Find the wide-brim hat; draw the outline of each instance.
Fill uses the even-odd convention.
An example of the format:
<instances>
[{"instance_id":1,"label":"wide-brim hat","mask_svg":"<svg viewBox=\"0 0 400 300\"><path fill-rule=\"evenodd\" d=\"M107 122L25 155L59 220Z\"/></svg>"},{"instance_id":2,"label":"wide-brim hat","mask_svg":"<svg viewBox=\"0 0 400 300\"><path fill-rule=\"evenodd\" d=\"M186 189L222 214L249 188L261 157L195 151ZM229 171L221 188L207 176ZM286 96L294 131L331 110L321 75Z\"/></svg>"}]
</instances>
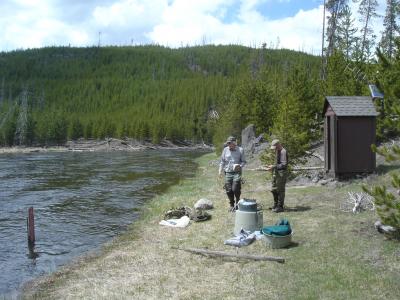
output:
<instances>
[{"instance_id":1,"label":"wide-brim hat","mask_svg":"<svg viewBox=\"0 0 400 300\"><path fill-rule=\"evenodd\" d=\"M274 139L271 143L271 147L270 148L271 150L275 150L278 143L279 145L280 141L278 139Z\"/></svg>"},{"instance_id":2,"label":"wide-brim hat","mask_svg":"<svg viewBox=\"0 0 400 300\"><path fill-rule=\"evenodd\" d=\"M227 139L226 144L232 143L236 143L236 138L233 136L229 136Z\"/></svg>"}]
</instances>

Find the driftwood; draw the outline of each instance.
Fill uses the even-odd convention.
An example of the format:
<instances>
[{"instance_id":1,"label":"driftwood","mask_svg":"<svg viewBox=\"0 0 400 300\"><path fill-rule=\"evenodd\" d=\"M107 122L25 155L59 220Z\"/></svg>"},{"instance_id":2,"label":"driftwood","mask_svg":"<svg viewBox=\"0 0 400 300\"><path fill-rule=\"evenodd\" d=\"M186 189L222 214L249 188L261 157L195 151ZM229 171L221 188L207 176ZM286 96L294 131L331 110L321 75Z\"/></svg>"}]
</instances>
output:
<instances>
[{"instance_id":1,"label":"driftwood","mask_svg":"<svg viewBox=\"0 0 400 300\"><path fill-rule=\"evenodd\" d=\"M374 225L378 232L390 235L394 234L396 231L396 229L394 227L387 225L382 224L381 221L376 221L374 224Z\"/></svg>"},{"instance_id":2,"label":"driftwood","mask_svg":"<svg viewBox=\"0 0 400 300\"><path fill-rule=\"evenodd\" d=\"M187 248L172 247L175 249L197 254L214 257L224 257L237 258L253 260L258 261L275 261L280 263L284 263L285 259L281 257L263 256L255 255L239 254L225 253L227 252L209 250L205 249Z\"/></svg>"}]
</instances>

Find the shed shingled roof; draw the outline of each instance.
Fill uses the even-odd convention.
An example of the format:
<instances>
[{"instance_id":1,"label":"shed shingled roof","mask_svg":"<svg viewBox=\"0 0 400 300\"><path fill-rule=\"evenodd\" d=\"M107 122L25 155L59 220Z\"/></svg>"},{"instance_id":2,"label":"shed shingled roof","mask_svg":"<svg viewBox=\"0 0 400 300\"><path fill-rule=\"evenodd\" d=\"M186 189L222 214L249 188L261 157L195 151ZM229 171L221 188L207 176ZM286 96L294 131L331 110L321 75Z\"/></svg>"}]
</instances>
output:
<instances>
[{"instance_id":1,"label":"shed shingled roof","mask_svg":"<svg viewBox=\"0 0 400 300\"><path fill-rule=\"evenodd\" d=\"M378 115L371 97L365 96L327 96L326 100L332 108L337 116L376 116ZM327 105L325 104L324 112L326 111Z\"/></svg>"}]
</instances>

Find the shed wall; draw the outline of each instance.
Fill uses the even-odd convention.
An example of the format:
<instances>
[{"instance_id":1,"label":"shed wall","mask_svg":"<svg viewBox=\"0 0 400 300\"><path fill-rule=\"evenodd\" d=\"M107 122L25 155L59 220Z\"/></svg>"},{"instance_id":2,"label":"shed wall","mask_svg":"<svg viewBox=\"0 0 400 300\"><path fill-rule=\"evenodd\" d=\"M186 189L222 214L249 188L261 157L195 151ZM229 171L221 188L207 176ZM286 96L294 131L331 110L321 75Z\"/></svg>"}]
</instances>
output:
<instances>
[{"instance_id":1,"label":"shed wall","mask_svg":"<svg viewBox=\"0 0 400 300\"><path fill-rule=\"evenodd\" d=\"M375 153L372 152L371 145L375 143L375 118L371 117L337 117L337 166L336 173L340 174L347 173L372 172L375 170Z\"/></svg>"}]
</instances>

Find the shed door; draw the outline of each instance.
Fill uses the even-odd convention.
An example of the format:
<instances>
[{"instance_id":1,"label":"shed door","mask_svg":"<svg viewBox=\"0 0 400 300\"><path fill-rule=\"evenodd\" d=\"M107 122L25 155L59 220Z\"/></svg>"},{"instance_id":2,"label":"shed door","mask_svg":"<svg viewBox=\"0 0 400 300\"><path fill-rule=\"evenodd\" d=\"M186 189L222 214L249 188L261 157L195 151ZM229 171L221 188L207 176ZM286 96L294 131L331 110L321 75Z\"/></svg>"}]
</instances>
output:
<instances>
[{"instance_id":1,"label":"shed door","mask_svg":"<svg viewBox=\"0 0 400 300\"><path fill-rule=\"evenodd\" d=\"M336 176L337 168L337 117L335 116L331 116L330 119L330 146L329 144L330 154L329 158L330 160L330 169L332 173Z\"/></svg>"},{"instance_id":2,"label":"shed door","mask_svg":"<svg viewBox=\"0 0 400 300\"><path fill-rule=\"evenodd\" d=\"M343 117L338 120L338 172L341 173L366 172L372 172L375 168L375 155L371 149L371 144L375 143L375 127L374 118L360 117Z\"/></svg>"}]
</instances>

